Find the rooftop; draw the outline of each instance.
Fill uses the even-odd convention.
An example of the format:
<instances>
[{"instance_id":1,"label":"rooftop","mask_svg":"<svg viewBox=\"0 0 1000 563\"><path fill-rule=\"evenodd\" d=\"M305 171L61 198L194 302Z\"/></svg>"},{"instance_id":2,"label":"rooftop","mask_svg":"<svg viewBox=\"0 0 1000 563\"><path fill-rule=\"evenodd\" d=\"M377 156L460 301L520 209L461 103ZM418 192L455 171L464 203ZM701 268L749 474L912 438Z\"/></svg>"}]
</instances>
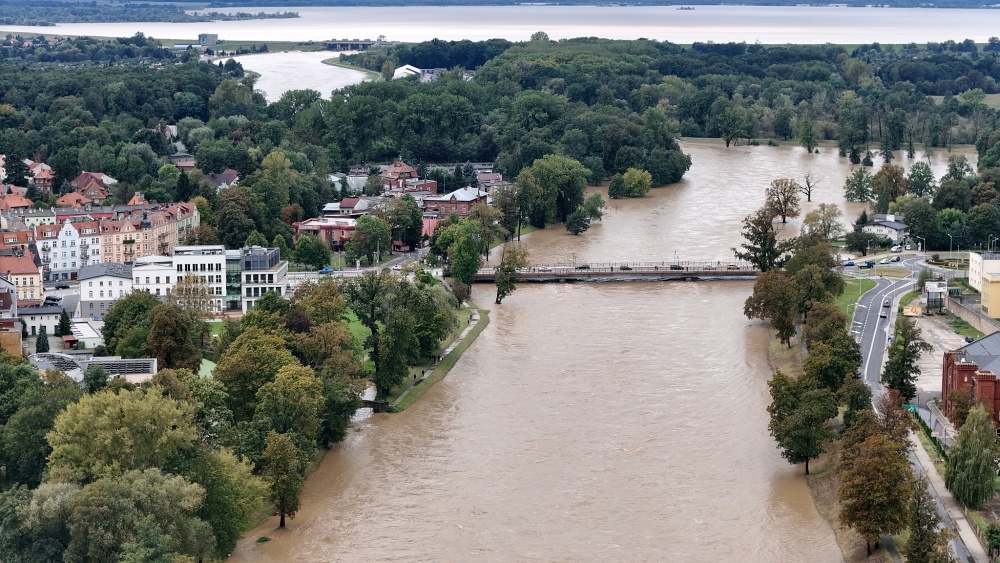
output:
<instances>
[{"instance_id":1,"label":"rooftop","mask_svg":"<svg viewBox=\"0 0 1000 563\"><path fill-rule=\"evenodd\" d=\"M126 279L131 279L132 273L132 266L127 264L122 264L110 262L95 264L88 264L81 267L78 274L78 279L82 281L104 276L118 277Z\"/></svg>"}]
</instances>

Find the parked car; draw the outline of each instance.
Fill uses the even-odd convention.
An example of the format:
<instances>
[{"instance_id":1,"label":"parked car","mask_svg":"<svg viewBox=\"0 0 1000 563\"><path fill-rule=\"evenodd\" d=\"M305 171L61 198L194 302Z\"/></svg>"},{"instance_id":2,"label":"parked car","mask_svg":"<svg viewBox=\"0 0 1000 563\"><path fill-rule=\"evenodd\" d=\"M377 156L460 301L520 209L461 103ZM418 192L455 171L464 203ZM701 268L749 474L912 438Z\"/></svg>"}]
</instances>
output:
<instances>
[{"instance_id":1,"label":"parked car","mask_svg":"<svg viewBox=\"0 0 1000 563\"><path fill-rule=\"evenodd\" d=\"M970 343L974 342L974 338L970 336L965 337L965 343Z\"/></svg>"},{"instance_id":2,"label":"parked car","mask_svg":"<svg viewBox=\"0 0 1000 563\"><path fill-rule=\"evenodd\" d=\"M702 267L703 270L708 271L713 271L716 269L714 265L706 265Z\"/></svg>"},{"instance_id":3,"label":"parked car","mask_svg":"<svg viewBox=\"0 0 1000 563\"><path fill-rule=\"evenodd\" d=\"M317 271L318 274L323 275L329 274L335 271L335 269L331 267L326 267Z\"/></svg>"},{"instance_id":4,"label":"parked car","mask_svg":"<svg viewBox=\"0 0 1000 563\"><path fill-rule=\"evenodd\" d=\"M911 250L912 250L912 245L908 244L907 243L904 247L904 249L908 251Z\"/></svg>"},{"instance_id":5,"label":"parked car","mask_svg":"<svg viewBox=\"0 0 1000 563\"><path fill-rule=\"evenodd\" d=\"M847 261L842 265L845 267L851 267L855 266L855 262L853 261Z\"/></svg>"},{"instance_id":6,"label":"parked car","mask_svg":"<svg viewBox=\"0 0 1000 563\"><path fill-rule=\"evenodd\" d=\"M580 270L586 270L590 269L590 266L587 264L576 265L575 269Z\"/></svg>"},{"instance_id":7,"label":"parked car","mask_svg":"<svg viewBox=\"0 0 1000 563\"><path fill-rule=\"evenodd\" d=\"M879 264L889 264L890 262L891 261L887 258L883 258L883 259L879 261Z\"/></svg>"},{"instance_id":8,"label":"parked car","mask_svg":"<svg viewBox=\"0 0 1000 563\"><path fill-rule=\"evenodd\" d=\"M674 264L670 265L670 270L684 270L684 267L678 264Z\"/></svg>"},{"instance_id":9,"label":"parked car","mask_svg":"<svg viewBox=\"0 0 1000 563\"><path fill-rule=\"evenodd\" d=\"M894 245L896 246L891 247L891 252L900 252L902 249L903 248L899 245Z\"/></svg>"},{"instance_id":10,"label":"parked car","mask_svg":"<svg viewBox=\"0 0 1000 563\"><path fill-rule=\"evenodd\" d=\"M897 255L898 256L893 256L890 260L890 262L899 262L901 261L901 257Z\"/></svg>"},{"instance_id":11,"label":"parked car","mask_svg":"<svg viewBox=\"0 0 1000 563\"><path fill-rule=\"evenodd\" d=\"M738 265L734 264L730 264L725 268L729 271L737 271L740 269Z\"/></svg>"},{"instance_id":12,"label":"parked car","mask_svg":"<svg viewBox=\"0 0 1000 563\"><path fill-rule=\"evenodd\" d=\"M629 271L633 269L633 268L627 265L621 265L619 268L620 270L625 271Z\"/></svg>"},{"instance_id":13,"label":"parked car","mask_svg":"<svg viewBox=\"0 0 1000 563\"><path fill-rule=\"evenodd\" d=\"M400 271L402 268L403 267L399 264L395 264L390 268L395 271Z\"/></svg>"},{"instance_id":14,"label":"parked car","mask_svg":"<svg viewBox=\"0 0 1000 563\"><path fill-rule=\"evenodd\" d=\"M70 289L70 285L68 284L62 283L64 284L57 284L56 283L55 288L60 290L65 289Z\"/></svg>"}]
</instances>

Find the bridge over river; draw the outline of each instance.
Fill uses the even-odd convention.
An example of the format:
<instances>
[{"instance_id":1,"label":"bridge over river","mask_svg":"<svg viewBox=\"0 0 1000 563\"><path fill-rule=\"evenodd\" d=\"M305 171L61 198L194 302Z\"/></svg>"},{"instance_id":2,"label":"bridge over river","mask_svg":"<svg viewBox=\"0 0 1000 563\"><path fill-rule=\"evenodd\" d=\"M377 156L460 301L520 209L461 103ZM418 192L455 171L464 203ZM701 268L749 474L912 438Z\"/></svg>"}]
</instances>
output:
<instances>
[{"instance_id":1,"label":"bridge over river","mask_svg":"<svg viewBox=\"0 0 1000 563\"><path fill-rule=\"evenodd\" d=\"M573 282L578 281L593 282L648 281L754 279L760 271L755 266L744 262L694 261L645 261L635 262L615 262L536 265L518 271L523 282ZM479 283L491 283L495 281L495 268L482 268L474 276L473 281Z\"/></svg>"}]
</instances>

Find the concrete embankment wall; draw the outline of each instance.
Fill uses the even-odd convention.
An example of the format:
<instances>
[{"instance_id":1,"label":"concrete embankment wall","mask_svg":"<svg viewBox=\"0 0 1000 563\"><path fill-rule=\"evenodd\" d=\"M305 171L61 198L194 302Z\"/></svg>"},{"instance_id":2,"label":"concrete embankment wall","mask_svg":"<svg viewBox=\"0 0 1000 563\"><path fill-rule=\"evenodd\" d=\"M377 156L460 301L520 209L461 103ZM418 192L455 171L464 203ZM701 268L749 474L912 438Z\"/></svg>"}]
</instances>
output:
<instances>
[{"instance_id":1,"label":"concrete embankment wall","mask_svg":"<svg viewBox=\"0 0 1000 563\"><path fill-rule=\"evenodd\" d=\"M985 335L1000 331L1000 327L958 301L949 297L945 297L945 307L959 317L967 322Z\"/></svg>"}]
</instances>

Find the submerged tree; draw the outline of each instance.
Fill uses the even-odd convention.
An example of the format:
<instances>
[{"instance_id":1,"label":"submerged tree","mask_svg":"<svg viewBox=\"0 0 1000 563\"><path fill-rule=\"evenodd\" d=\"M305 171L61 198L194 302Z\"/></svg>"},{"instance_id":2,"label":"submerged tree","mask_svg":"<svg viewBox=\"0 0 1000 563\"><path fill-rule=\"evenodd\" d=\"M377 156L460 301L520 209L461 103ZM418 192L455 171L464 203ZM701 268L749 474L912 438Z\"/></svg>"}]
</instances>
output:
<instances>
[{"instance_id":1,"label":"submerged tree","mask_svg":"<svg viewBox=\"0 0 1000 563\"><path fill-rule=\"evenodd\" d=\"M823 445L834 437L835 431L826 423L837 414L837 405L833 393L826 389L816 387L815 382L809 378L803 377L795 380L778 370L769 382L772 403L767 407L770 417L769 430L782 450L782 454L791 464L804 463L806 476L809 474L809 460L817 458L823 451Z\"/></svg>"},{"instance_id":2,"label":"submerged tree","mask_svg":"<svg viewBox=\"0 0 1000 563\"><path fill-rule=\"evenodd\" d=\"M794 248L796 242L794 238L782 241L778 241L778 235L773 223L774 216L765 208L761 208L753 214L744 218L742 235L746 242L741 244L742 251L732 248L736 258L751 263L763 272L782 266L787 258L786 254Z\"/></svg>"},{"instance_id":3,"label":"submerged tree","mask_svg":"<svg viewBox=\"0 0 1000 563\"><path fill-rule=\"evenodd\" d=\"M503 246L500 265L495 270L495 280L497 291L495 303L501 305L502 299L517 289L515 284L521 279L519 270L527 267L529 252L526 246L516 243L508 243Z\"/></svg>"}]
</instances>

